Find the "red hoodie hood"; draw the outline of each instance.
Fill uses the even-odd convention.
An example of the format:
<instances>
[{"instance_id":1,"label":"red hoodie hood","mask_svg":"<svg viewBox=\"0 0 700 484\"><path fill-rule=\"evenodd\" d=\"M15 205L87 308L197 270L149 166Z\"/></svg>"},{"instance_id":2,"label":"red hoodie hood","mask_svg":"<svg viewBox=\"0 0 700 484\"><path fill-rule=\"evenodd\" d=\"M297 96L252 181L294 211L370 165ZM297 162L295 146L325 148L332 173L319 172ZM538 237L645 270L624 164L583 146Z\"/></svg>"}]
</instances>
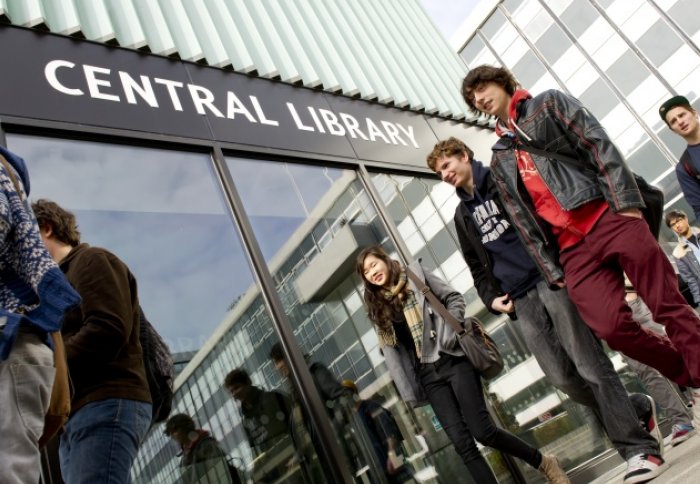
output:
<instances>
[{"instance_id":1,"label":"red hoodie hood","mask_svg":"<svg viewBox=\"0 0 700 484\"><path fill-rule=\"evenodd\" d=\"M511 98L508 113L508 126L506 127L500 118L496 125L496 132L498 136L502 136L508 132L514 132L513 120L515 120L517 116L517 108L519 103L527 99L531 99L532 95L525 89L520 89L515 91L514 95Z\"/></svg>"}]
</instances>

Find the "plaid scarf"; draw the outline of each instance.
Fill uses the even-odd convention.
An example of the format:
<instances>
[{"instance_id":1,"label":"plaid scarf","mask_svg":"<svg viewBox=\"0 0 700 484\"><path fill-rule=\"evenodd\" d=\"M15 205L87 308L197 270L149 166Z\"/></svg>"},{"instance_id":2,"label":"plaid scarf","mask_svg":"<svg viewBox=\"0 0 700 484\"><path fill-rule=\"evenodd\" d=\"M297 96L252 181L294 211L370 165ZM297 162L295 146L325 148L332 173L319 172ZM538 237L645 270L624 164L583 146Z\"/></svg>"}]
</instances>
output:
<instances>
[{"instance_id":1,"label":"plaid scarf","mask_svg":"<svg viewBox=\"0 0 700 484\"><path fill-rule=\"evenodd\" d=\"M421 359L422 351L423 325L422 311L417 302L413 292L409 290L402 293L407 281L407 277L406 273L403 269L400 274L398 283L389 290L383 290L382 295L389 302L398 297L403 309L403 313L415 345L417 357ZM384 328L377 328L379 338L382 346L388 345L395 346L397 342L396 336L393 324L389 324Z\"/></svg>"}]
</instances>

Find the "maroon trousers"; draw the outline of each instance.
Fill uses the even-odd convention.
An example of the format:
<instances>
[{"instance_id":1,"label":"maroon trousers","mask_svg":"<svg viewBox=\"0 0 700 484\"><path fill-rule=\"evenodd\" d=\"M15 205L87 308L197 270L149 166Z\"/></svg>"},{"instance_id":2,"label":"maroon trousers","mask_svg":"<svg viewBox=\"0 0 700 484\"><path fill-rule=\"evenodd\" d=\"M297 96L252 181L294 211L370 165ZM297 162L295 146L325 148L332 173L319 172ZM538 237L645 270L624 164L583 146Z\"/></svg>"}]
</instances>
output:
<instances>
[{"instance_id":1,"label":"maroon trousers","mask_svg":"<svg viewBox=\"0 0 700 484\"><path fill-rule=\"evenodd\" d=\"M700 320L693 309L689 306L679 291L677 277L670 262L642 219L618 215L609 210L603 214L589 234L575 246L562 252L560 258L565 274L568 292L584 320L598 337L606 341L610 347L654 368L671 380L683 386L700 387ZM632 312L625 301L624 278L623 271L651 311L655 321L665 326L668 338L643 329L632 317Z\"/></svg>"}]
</instances>

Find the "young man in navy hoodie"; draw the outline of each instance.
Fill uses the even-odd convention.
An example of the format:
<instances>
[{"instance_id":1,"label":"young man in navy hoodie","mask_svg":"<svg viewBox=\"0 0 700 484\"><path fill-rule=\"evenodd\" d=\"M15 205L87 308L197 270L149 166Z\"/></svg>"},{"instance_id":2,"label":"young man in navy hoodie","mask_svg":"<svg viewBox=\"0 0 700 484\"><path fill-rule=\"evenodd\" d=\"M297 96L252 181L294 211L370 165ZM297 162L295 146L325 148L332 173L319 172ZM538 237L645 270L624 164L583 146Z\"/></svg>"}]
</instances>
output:
<instances>
[{"instance_id":1,"label":"young man in navy hoodie","mask_svg":"<svg viewBox=\"0 0 700 484\"><path fill-rule=\"evenodd\" d=\"M455 187L461 202L455 210L455 224L462 252L472 274L477 292L488 309L495 314L506 313L517 322L526 343L550 382L577 402L593 409L600 418L610 439L625 460L629 461L639 455L653 455L659 465L645 473L647 480L661 473L663 461L658 441L639 425L636 413L616 372L600 343L580 317L565 288L553 287L545 280L507 217L488 167L473 158L473 151L457 138L451 138L437 143L427 158L427 164L445 182ZM642 482L627 478L625 483Z\"/></svg>"}]
</instances>

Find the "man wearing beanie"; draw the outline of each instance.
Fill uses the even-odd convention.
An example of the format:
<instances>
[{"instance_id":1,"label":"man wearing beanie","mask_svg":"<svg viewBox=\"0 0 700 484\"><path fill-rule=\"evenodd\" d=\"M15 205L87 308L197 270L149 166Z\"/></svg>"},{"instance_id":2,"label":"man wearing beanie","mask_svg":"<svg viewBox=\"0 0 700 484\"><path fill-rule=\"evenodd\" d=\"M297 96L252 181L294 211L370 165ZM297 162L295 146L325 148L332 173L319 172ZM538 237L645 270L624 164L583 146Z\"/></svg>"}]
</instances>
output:
<instances>
[{"instance_id":1,"label":"man wearing beanie","mask_svg":"<svg viewBox=\"0 0 700 484\"><path fill-rule=\"evenodd\" d=\"M678 95L671 98L662 104L659 109L660 116L673 132L682 137L687 142L687 147L676 166L676 174L683 193L687 201L694 211L696 218L700 219L700 123L697 110L693 108L686 97Z\"/></svg>"}]
</instances>

